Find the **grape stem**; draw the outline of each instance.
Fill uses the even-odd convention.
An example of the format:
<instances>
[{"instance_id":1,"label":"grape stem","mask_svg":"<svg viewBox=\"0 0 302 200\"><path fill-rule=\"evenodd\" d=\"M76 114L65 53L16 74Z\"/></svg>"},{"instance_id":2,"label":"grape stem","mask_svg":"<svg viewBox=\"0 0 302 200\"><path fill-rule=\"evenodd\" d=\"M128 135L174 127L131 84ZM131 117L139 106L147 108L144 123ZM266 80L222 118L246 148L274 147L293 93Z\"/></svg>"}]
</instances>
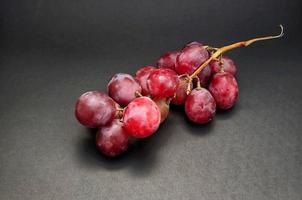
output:
<instances>
[{"instance_id":1,"label":"grape stem","mask_svg":"<svg viewBox=\"0 0 302 200\"><path fill-rule=\"evenodd\" d=\"M136 91L135 94L136 97L143 97L143 95L138 91Z\"/></svg>"},{"instance_id":2,"label":"grape stem","mask_svg":"<svg viewBox=\"0 0 302 200\"><path fill-rule=\"evenodd\" d=\"M255 42L261 41L274 39L282 37L284 34L284 30L282 25L280 24L279 26L281 30L279 34L277 35L262 37L255 38L248 40L234 43L230 45L224 46L220 48L211 48L215 50L213 54L210 57L210 58L203 63L195 70L193 74L190 75L190 79L191 79L197 76L211 61L216 59L221 55L226 52L236 48L249 46L250 45Z\"/></svg>"},{"instance_id":3,"label":"grape stem","mask_svg":"<svg viewBox=\"0 0 302 200\"><path fill-rule=\"evenodd\" d=\"M195 77L197 81L197 84L196 89L199 90L202 88L201 85L201 84L200 80L198 76Z\"/></svg>"}]
</instances>

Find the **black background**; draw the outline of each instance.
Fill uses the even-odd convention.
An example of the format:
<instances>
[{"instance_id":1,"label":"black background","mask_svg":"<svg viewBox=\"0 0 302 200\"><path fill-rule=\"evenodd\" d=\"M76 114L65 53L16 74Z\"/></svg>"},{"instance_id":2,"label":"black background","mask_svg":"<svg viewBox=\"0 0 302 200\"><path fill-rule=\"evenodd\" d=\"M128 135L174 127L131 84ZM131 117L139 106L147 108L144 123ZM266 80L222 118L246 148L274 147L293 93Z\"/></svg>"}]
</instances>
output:
<instances>
[{"instance_id":1,"label":"black background","mask_svg":"<svg viewBox=\"0 0 302 200\"><path fill-rule=\"evenodd\" d=\"M233 1L203 0L186 1L138 0L121 1L79 0L29 0L25 1L1 0L0 107L0 199L270 199L301 199L302 171L302 122L301 35L302 4L300 0L277 0ZM87 90L106 90L106 84L113 74L119 72L133 73L141 66L155 63L161 53L180 48L186 43L195 40L214 46L220 46L252 37L278 33L277 26L280 22L285 28L285 37L279 40L267 41L228 53L238 64L238 80L240 88L240 96L237 105L230 111L218 112L214 122L204 126L194 125L188 122L182 108L173 108L168 119L154 136L132 145L127 153L116 159L108 159L96 152L94 144L94 133L79 125L74 117L74 105L77 97Z\"/></svg>"}]
</instances>

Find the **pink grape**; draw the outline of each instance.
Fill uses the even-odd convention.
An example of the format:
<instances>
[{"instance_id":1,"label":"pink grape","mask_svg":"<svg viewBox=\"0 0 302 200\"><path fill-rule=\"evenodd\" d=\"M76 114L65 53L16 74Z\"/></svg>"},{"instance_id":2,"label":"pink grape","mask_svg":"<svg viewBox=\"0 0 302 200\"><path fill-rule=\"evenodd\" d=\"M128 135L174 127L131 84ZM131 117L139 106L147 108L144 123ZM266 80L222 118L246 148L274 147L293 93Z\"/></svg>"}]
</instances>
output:
<instances>
[{"instance_id":1,"label":"pink grape","mask_svg":"<svg viewBox=\"0 0 302 200\"><path fill-rule=\"evenodd\" d=\"M227 57L223 56L221 59L222 62L221 65L219 61L211 61L210 64L211 69L213 73L214 74L224 71L224 72L228 72L234 76L235 78L237 71L237 69L235 64L233 60Z\"/></svg>"},{"instance_id":2,"label":"pink grape","mask_svg":"<svg viewBox=\"0 0 302 200\"><path fill-rule=\"evenodd\" d=\"M106 125L101 127L98 131L96 137L96 145L97 149L105 155L108 156L113 157L118 155L122 153L127 150L129 140L129 136L122 126L122 123L117 118L110 123Z\"/></svg>"},{"instance_id":3,"label":"pink grape","mask_svg":"<svg viewBox=\"0 0 302 200\"><path fill-rule=\"evenodd\" d=\"M136 74L135 78L140 85L141 85L142 91L142 95L149 95L149 89L147 84L147 80L151 72L153 72L156 68L152 66L147 66L140 68L136 73Z\"/></svg>"},{"instance_id":4,"label":"pink grape","mask_svg":"<svg viewBox=\"0 0 302 200\"><path fill-rule=\"evenodd\" d=\"M185 104L185 112L189 119L193 122L200 124L204 124L209 122L214 118L216 110L216 104L214 99L210 92L206 89L205 88L201 88L199 89L194 89L187 98Z\"/></svg>"},{"instance_id":5,"label":"pink grape","mask_svg":"<svg viewBox=\"0 0 302 200\"><path fill-rule=\"evenodd\" d=\"M177 73L180 74L191 74L204 62L209 58L209 54L202 44L197 43L193 43L186 46L184 48L181 53L177 56L175 68Z\"/></svg>"},{"instance_id":6,"label":"pink grape","mask_svg":"<svg viewBox=\"0 0 302 200\"><path fill-rule=\"evenodd\" d=\"M157 69L150 73L148 80L147 81L149 91L152 97L161 98L172 97L176 91L178 84L178 78L177 73L170 69Z\"/></svg>"},{"instance_id":7,"label":"pink grape","mask_svg":"<svg viewBox=\"0 0 302 200\"><path fill-rule=\"evenodd\" d=\"M116 108L116 104L110 97L103 93L96 91L91 91L85 93L78 98L76 105L75 111L75 115L78 121L85 126L92 128L96 128L100 126L104 125L112 121L115 117L117 111Z\"/></svg>"},{"instance_id":8,"label":"pink grape","mask_svg":"<svg viewBox=\"0 0 302 200\"><path fill-rule=\"evenodd\" d=\"M157 64L158 68L168 68L175 71L175 68L176 58L180 53L180 51L170 51L172 52L168 52L162 55L161 56L157 62Z\"/></svg>"},{"instance_id":9,"label":"pink grape","mask_svg":"<svg viewBox=\"0 0 302 200\"><path fill-rule=\"evenodd\" d=\"M139 97L130 102L124 111L123 121L125 130L132 136L136 138L144 138L150 136L155 133L159 126L161 118L161 114L159 108L154 101L153 101L148 97Z\"/></svg>"},{"instance_id":10,"label":"pink grape","mask_svg":"<svg viewBox=\"0 0 302 200\"><path fill-rule=\"evenodd\" d=\"M223 110L229 109L234 106L237 100L239 91L237 82L233 75L229 73L225 72L219 72L214 75L209 86L209 90L213 96L216 101L217 105L217 107Z\"/></svg>"},{"instance_id":11,"label":"pink grape","mask_svg":"<svg viewBox=\"0 0 302 200\"><path fill-rule=\"evenodd\" d=\"M109 82L107 87L109 96L113 98L117 103L123 106L125 106L129 104L132 100L136 98L136 92L137 92L141 93L142 89L141 87L131 75L122 73L118 73L113 76Z\"/></svg>"}]
</instances>

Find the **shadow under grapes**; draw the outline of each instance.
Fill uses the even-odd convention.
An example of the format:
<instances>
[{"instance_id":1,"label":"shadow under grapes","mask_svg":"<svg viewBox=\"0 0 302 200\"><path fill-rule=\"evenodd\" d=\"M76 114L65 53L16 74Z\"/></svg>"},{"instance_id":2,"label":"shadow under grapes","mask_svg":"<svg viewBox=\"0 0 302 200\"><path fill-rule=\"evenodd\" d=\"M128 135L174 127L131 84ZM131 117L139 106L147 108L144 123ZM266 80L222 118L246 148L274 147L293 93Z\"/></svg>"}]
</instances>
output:
<instances>
[{"instance_id":1,"label":"shadow under grapes","mask_svg":"<svg viewBox=\"0 0 302 200\"><path fill-rule=\"evenodd\" d=\"M219 110L219 108L216 112L215 118L218 120L231 120L231 119L235 114L239 112L241 108L239 100L233 107L227 110Z\"/></svg>"},{"instance_id":2,"label":"shadow under grapes","mask_svg":"<svg viewBox=\"0 0 302 200\"><path fill-rule=\"evenodd\" d=\"M177 106L173 105L171 111L172 114L178 115L179 118L180 116L182 121L183 119L183 127L188 130L187 133L194 135L200 136L204 136L211 133L215 125L215 119L212 121L206 124L202 125L191 122L186 115L185 111L183 106Z\"/></svg>"},{"instance_id":3,"label":"shadow under grapes","mask_svg":"<svg viewBox=\"0 0 302 200\"><path fill-rule=\"evenodd\" d=\"M158 157L161 147L167 145L169 139L173 134L175 120L179 120L185 122L180 125L187 130L186 133L201 137L207 135L214 131L215 124L222 120L230 119L234 114L240 110L240 105L238 104L230 110L222 111L217 111L216 115L214 120L204 125L195 124L187 118L183 106L179 106L171 105L170 114L174 116L169 118L160 126L158 131L151 137L144 139L131 139L128 149L125 153L113 158L107 157L98 151L95 146L95 138L97 129L82 128L81 130L83 137L79 139L77 146L77 155L79 164L96 171L102 168L109 170L113 170L128 169L131 175L136 176L146 176L152 172L159 164Z\"/></svg>"},{"instance_id":4,"label":"shadow under grapes","mask_svg":"<svg viewBox=\"0 0 302 200\"><path fill-rule=\"evenodd\" d=\"M111 158L105 156L96 149L95 144L95 137L97 130L93 129L82 128L82 133L86 137L79 139L77 146L77 155L79 164L91 169L92 170L98 170L102 168L109 170L129 169L130 174L134 176L146 176L152 172L159 164L159 161L157 160L157 156L162 146L165 146L173 132L171 131L167 132L163 132L164 129L169 129L169 119L162 124L157 132L152 136L148 138L144 139L131 139L129 146L127 151L120 155L116 157Z\"/></svg>"}]
</instances>

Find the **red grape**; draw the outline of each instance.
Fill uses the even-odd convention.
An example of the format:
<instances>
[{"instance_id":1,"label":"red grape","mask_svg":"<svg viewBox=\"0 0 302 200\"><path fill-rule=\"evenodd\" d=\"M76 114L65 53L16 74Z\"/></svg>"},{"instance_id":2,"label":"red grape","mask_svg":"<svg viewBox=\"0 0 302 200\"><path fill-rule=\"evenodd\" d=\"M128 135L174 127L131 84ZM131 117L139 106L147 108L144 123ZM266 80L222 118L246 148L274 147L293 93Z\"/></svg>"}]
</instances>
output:
<instances>
[{"instance_id":1,"label":"red grape","mask_svg":"<svg viewBox=\"0 0 302 200\"><path fill-rule=\"evenodd\" d=\"M160 110L161 116L161 123L168 117L169 111L169 104L168 104L166 99L154 99L152 100L156 103Z\"/></svg>"},{"instance_id":2,"label":"red grape","mask_svg":"<svg viewBox=\"0 0 302 200\"><path fill-rule=\"evenodd\" d=\"M216 109L216 104L214 99L210 92L207 89L203 88L198 88L193 90L187 98L185 104L185 111L189 119L194 122L200 124L204 124L212 120L215 115Z\"/></svg>"},{"instance_id":3,"label":"red grape","mask_svg":"<svg viewBox=\"0 0 302 200\"><path fill-rule=\"evenodd\" d=\"M184 46L184 48L187 47L194 45L202 45L202 44L196 41L193 41L189 43Z\"/></svg>"},{"instance_id":4,"label":"red grape","mask_svg":"<svg viewBox=\"0 0 302 200\"><path fill-rule=\"evenodd\" d=\"M213 96L216 101L218 109L219 108L225 110L230 108L236 103L238 96L239 91L237 82L233 75L229 73L225 72L219 72L214 75L209 86L209 90Z\"/></svg>"},{"instance_id":5,"label":"red grape","mask_svg":"<svg viewBox=\"0 0 302 200\"><path fill-rule=\"evenodd\" d=\"M172 104L176 105L180 105L184 104L186 99L188 95L187 94L188 84L189 84L188 80L184 77L179 77L179 83L175 93L175 95L171 102ZM192 89L193 85L192 86L192 81L190 84L190 89Z\"/></svg>"},{"instance_id":6,"label":"red grape","mask_svg":"<svg viewBox=\"0 0 302 200\"><path fill-rule=\"evenodd\" d=\"M208 52L201 44L197 43L193 43L186 46L178 56L177 56L175 68L178 74L191 74L204 62L209 58L209 54Z\"/></svg>"},{"instance_id":7,"label":"red grape","mask_svg":"<svg viewBox=\"0 0 302 200\"><path fill-rule=\"evenodd\" d=\"M211 67L208 65L199 73L198 77L200 81L202 87L207 87L209 83L209 81L211 77L212 73L211 71Z\"/></svg>"},{"instance_id":8,"label":"red grape","mask_svg":"<svg viewBox=\"0 0 302 200\"><path fill-rule=\"evenodd\" d=\"M124 111L123 121L124 123L124 127L129 134L134 137L139 138L144 138L149 136L153 134L158 128L160 123L161 115L160 111L158 107L154 101L153 101L148 97L139 97L130 102Z\"/></svg>"},{"instance_id":9,"label":"red grape","mask_svg":"<svg viewBox=\"0 0 302 200\"><path fill-rule=\"evenodd\" d=\"M100 128L97 133L96 138L96 146L99 151L108 156L112 157L116 156L120 154L126 150L128 146L129 136L122 126L122 123L117 118L110 123Z\"/></svg>"},{"instance_id":10,"label":"red grape","mask_svg":"<svg viewBox=\"0 0 302 200\"><path fill-rule=\"evenodd\" d=\"M168 68L175 71L175 66L176 58L180 53L180 51L170 51L172 52L168 52L162 55L161 56L157 62L158 69L159 68Z\"/></svg>"},{"instance_id":11,"label":"red grape","mask_svg":"<svg viewBox=\"0 0 302 200\"><path fill-rule=\"evenodd\" d=\"M142 90L141 86L139 85L131 75L122 73L119 73L114 75L108 84L107 89L108 87L108 92L109 96L113 98L117 103L123 106L125 106L129 104L132 100L136 98L136 92L141 92Z\"/></svg>"},{"instance_id":12,"label":"red grape","mask_svg":"<svg viewBox=\"0 0 302 200\"><path fill-rule=\"evenodd\" d=\"M116 104L110 97L105 94L102 93L97 91L91 91L85 93L78 98L76 105L75 111L75 115L79 122L85 126L92 128L95 128L106 124L112 121L114 118L117 112L115 104Z\"/></svg>"},{"instance_id":13,"label":"red grape","mask_svg":"<svg viewBox=\"0 0 302 200\"><path fill-rule=\"evenodd\" d=\"M219 61L211 61L210 64L211 69L213 74L224 71L224 72L228 72L234 76L235 78L237 71L236 66L233 60L227 57L223 56L221 59L222 62L221 65Z\"/></svg>"},{"instance_id":14,"label":"red grape","mask_svg":"<svg viewBox=\"0 0 302 200\"><path fill-rule=\"evenodd\" d=\"M136 74L135 78L140 85L141 85L142 89L142 95L149 95L149 89L147 84L147 80L151 72L156 69L155 67L151 66L147 66L140 68L136 73Z\"/></svg>"},{"instance_id":15,"label":"red grape","mask_svg":"<svg viewBox=\"0 0 302 200\"><path fill-rule=\"evenodd\" d=\"M177 73L170 69L156 69L150 74L148 79L147 82L150 94L153 96L151 97L161 98L172 97L176 91L178 84L178 78Z\"/></svg>"}]
</instances>

